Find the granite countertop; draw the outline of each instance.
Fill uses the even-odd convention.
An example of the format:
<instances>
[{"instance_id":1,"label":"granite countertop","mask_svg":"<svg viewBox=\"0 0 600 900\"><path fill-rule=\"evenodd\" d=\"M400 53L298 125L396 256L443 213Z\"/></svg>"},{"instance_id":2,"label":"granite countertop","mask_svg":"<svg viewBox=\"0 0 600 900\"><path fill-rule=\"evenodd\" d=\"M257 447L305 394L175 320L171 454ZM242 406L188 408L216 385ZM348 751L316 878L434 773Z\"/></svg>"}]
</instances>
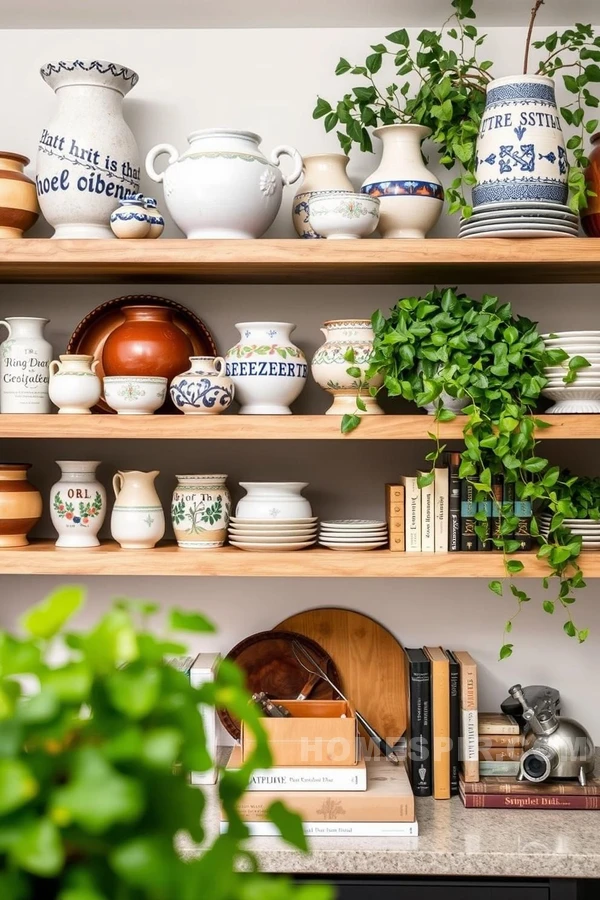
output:
<instances>
[{"instance_id":1,"label":"granite countertop","mask_svg":"<svg viewBox=\"0 0 600 900\"><path fill-rule=\"evenodd\" d=\"M420 835L416 838L314 838L310 840L310 855L299 854L276 837L252 838L248 846L256 855L263 871L274 873L314 874L467 876L561 878L600 878L600 811L561 811L464 809L459 797L446 801L435 801L429 798L416 799ZM216 832L218 816L213 789L207 812ZM180 845L182 855L188 858L197 854L199 849L183 839Z\"/></svg>"}]
</instances>

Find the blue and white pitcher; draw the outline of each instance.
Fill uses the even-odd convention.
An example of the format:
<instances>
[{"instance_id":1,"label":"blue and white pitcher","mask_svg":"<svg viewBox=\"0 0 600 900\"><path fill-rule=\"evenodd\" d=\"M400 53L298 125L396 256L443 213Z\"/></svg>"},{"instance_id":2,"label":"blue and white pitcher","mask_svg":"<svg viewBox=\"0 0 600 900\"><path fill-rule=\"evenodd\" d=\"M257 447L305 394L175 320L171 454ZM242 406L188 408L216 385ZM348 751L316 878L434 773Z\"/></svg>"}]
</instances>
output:
<instances>
[{"instance_id":1,"label":"blue and white pitcher","mask_svg":"<svg viewBox=\"0 0 600 900\"><path fill-rule=\"evenodd\" d=\"M531 202L548 201L565 204L569 193L567 185L568 165L560 115L556 104L554 80L545 76L523 75L505 77L491 81L487 89L486 105L482 119L477 146L477 184L473 190L473 206L511 201Z\"/></svg>"}]
</instances>

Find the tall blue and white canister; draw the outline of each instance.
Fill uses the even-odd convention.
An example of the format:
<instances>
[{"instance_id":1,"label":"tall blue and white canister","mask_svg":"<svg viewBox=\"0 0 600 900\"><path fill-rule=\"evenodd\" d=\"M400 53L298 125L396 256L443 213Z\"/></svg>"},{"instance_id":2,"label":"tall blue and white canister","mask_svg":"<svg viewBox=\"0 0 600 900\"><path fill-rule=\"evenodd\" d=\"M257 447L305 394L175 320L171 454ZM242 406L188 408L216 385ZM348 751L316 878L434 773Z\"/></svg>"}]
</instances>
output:
<instances>
[{"instance_id":1,"label":"tall blue and white canister","mask_svg":"<svg viewBox=\"0 0 600 900\"><path fill-rule=\"evenodd\" d=\"M554 80L545 76L521 75L501 78L490 82L487 89L486 103L477 144L477 184L473 189L473 203L475 207L489 203L504 203L508 201L566 203L568 196L568 163L560 116L556 104Z\"/></svg>"}]
</instances>

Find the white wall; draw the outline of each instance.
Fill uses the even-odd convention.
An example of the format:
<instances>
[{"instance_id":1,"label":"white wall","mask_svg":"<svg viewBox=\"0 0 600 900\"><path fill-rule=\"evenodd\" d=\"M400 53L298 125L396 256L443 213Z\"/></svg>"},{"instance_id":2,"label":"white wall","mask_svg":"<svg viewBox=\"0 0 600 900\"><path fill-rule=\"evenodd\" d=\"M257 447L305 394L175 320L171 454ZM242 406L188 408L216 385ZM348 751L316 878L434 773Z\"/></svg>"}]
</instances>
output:
<instances>
[{"instance_id":1,"label":"white wall","mask_svg":"<svg viewBox=\"0 0 600 900\"><path fill-rule=\"evenodd\" d=\"M317 92L336 99L351 82L331 74L340 54L358 60L380 36L380 30L256 31L6 32L0 75L12 89L4 93L0 146L34 156L39 133L49 118L54 98L37 73L38 66L52 58L95 55L129 64L140 73L140 82L126 101L127 116L144 153L157 141L170 141L183 148L188 131L219 124L262 132L266 149L287 141L306 154L336 149L336 140L310 117ZM384 622L406 646L437 642L470 650L482 664L482 706L495 707L513 683L549 683L561 689L567 711L589 725L600 743L600 711L596 706L600 617L598 582L592 582L575 607L577 623L593 630L588 643L580 649L563 634L558 613L553 619L541 612L541 589L527 581L535 600L517 621L515 658L502 664L496 661L503 623L512 607L488 591L484 580L144 579L96 578L89 578L88 619L105 606L111 596L125 593L196 607L213 617L221 629L217 647L225 651L250 632L272 627L290 613L314 605L344 605L363 610ZM383 483L421 465L427 443L195 442L170 443L76 442L69 443L68 456L104 459L101 475L106 485L115 467L161 468L160 491L166 501L177 471L228 471L231 483L262 478L306 480L317 514L383 515ZM183 302L206 320L223 352L237 340L233 323L247 319L282 318L297 322L296 340L309 355L321 342L319 327L324 319L348 315L369 315L378 305L385 309L400 295L428 289L429 285L323 287L198 285L46 286L3 285L0 294L0 316L23 313L51 318L48 334L59 354L76 324L98 303L124 293L151 292ZM598 327L597 286L497 286L486 284L468 288L473 295L496 290L520 312L540 320L544 329ZM65 455L64 443L4 441L0 449L2 459L34 462L32 479L45 493L58 473L52 461ZM65 579L3 577L0 581L0 625L12 624L22 608ZM570 446L559 442L546 445L553 461L587 474L598 474L596 445L578 442ZM519 68L523 32L504 28L494 32L490 56L511 53L497 69L498 76ZM323 412L328 401L316 385L309 383L297 406L297 412ZM288 191L272 235L292 236L289 214L292 193ZM350 170L357 183L376 165L373 158L354 153ZM456 220L442 219L437 234L456 234ZM51 536L50 524L44 519L37 535ZM207 649L215 644L204 639L197 647ZM43 224L34 233L49 234Z\"/></svg>"}]
</instances>

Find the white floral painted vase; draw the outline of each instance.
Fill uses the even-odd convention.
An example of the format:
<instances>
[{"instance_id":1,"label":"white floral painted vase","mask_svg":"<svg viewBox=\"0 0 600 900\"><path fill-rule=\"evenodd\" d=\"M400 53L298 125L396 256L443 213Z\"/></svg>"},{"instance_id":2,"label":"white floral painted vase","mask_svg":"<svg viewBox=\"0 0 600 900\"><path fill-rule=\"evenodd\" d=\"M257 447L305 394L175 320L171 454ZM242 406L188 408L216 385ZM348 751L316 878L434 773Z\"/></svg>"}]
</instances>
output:
<instances>
[{"instance_id":1,"label":"white floral painted vase","mask_svg":"<svg viewBox=\"0 0 600 900\"><path fill-rule=\"evenodd\" d=\"M164 512L154 485L158 471L145 472L139 471L118 471L113 478L113 488L116 500L111 517L111 536L125 549L152 549L165 534L165 519Z\"/></svg>"},{"instance_id":2,"label":"white floral painted vase","mask_svg":"<svg viewBox=\"0 0 600 900\"><path fill-rule=\"evenodd\" d=\"M299 237L306 239L317 239L323 236L314 231L309 221L308 212L310 199L324 193L336 192L340 194L354 192L354 187L346 172L349 161L348 156L338 153L331 153L304 157L303 164L303 178L302 183L294 198L292 208L292 218L295 229Z\"/></svg>"},{"instance_id":3,"label":"white floral painted vase","mask_svg":"<svg viewBox=\"0 0 600 900\"><path fill-rule=\"evenodd\" d=\"M215 549L224 545L227 534L231 509L231 498L226 483L227 475L176 475L178 482L173 494L171 509L171 517L178 546L185 549Z\"/></svg>"},{"instance_id":4,"label":"white floral painted vase","mask_svg":"<svg viewBox=\"0 0 600 900\"><path fill-rule=\"evenodd\" d=\"M178 226L188 238L217 238L244 239L261 237L272 224L280 208L284 184L292 184L298 180L302 172L302 159L297 150L286 145L277 146L268 159L260 149L261 136L251 132L220 129L209 129L192 132L188 137L189 149L181 155L171 144L158 144L146 156L146 170L150 178L156 182L164 182L165 201L170 214ZM156 158L163 153L169 154L169 164L165 172L157 173L154 166ZM293 171L288 177L280 170L280 156L289 155L293 161Z\"/></svg>"},{"instance_id":5,"label":"white floral painted vase","mask_svg":"<svg viewBox=\"0 0 600 900\"><path fill-rule=\"evenodd\" d=\"M57 547L70 549L98 547L100 543L97 536L104 521L106 513L106 491L96 477L96 469L100 463L96 461L56 461L61 470L60 480L52 486L50 493L50 510L52 523L58 534Z\"/></svg>"},{"instance_id":6,"label":"white floral painted vase","mask_svg":"<svg viewBox=\"0 0 600 900\"><path fill-rule=\"evenodd\" d=\"M58 408L59 414L68 414L89 415L93 406L97 404L101 396L102 384L95 371L99 363L93 356L81 354L65 354L50 363L49 370L49 393L50 399Z\"/></svg>"},{"instance_id":7,"label":"white floral painted vase","mask_svg":"<svg viewBox=\"0 0 600 900\"><path fill-rule=\"evenodd\" d=\"M151 224L141 193L133 196L122 199L118 208L110 214L110 226L114 235L121 239L142 239L150 236Z\"/></svg>"},{"instance_id":8,"label":"white floral painted vase","mask_svg":"<svg viewBox=\"0 0 600 900\"><path fill-rule=\"evenodd\" d=\"M0 346L0 413L47 414L51 412L49 393L49 367L53 353L51 344L44 338L43 329L50 320L34 317L8 317L0 322L8 331L8 337Z\"/></svg>"},{"instance_id":9,"label":"white floral painted vase","mask_svg":"<svg viewBox=\"0 0 600 900\"><path fill-rule=\"evenodd\" d=\"M232 381L225 371L226 367L225 360L221 357L190 357L190 368L173 379L170 386L170 394L173 404L185 414L200 415L214 415L224 412L232 403L235 389Z\"/></svg>"},{"instance_id":10,"label":"white floral painted vase","mask_svg":"<svg viewBox=\"0 0 600 900\"><path fill-rule=\"evenodd\" d=\"M156 199L151 197L144 197L144 207L150 223L150 230L147 237L151 239L156 239L160 237L165 227L165 221L163 216L158 209Z\"/></svg>"},{"instance_id":11,"label":"white floral painted vase","mask_svg":"<svg viewBox=\"0 0 600 900\"><path fill-rule=\"evenodd\" d=\"M568 163L560 116L556 103L554 82L550 77L535 75L516 75L493 80L487 87L486 104L481 123L477 146L477 183L473 190L473 206L491 203L504 203L508 201L533 202L548 201L565 204L568 197Z\"/></svg>"},{"instance_id":12,"label":"white floral painted vase","mask_svg":"<svg viewBox=\"0 0 600 900\"><path fill-rule=\"evenodd\" d=\"M379 406L376 399L369 394L369 387L379 387L383 382L381 376L375 376L359 393L367 409L361 413L357 408L356 401L360 379L348 374L348 368L357 367L364 373L372 354L374 334L370 319L344 319L326 321L321 329L326 341L318 348L311 362L311 372L315 382L333 397L333 402L326 412L327 415L361 414L366 415L382 415L383 411ZM350 349L353 354L353 360L349 361L346 357Z\"/></svg>"},{"instance_id":13,"label":"white floral painted vase","mask_svg":"<svg viewBox=\"0 0 600 900\"><path fill-rule=\"evenodd\" d=\"M240 414L255 415L291 415L290 406L303 390L307 376L307 361L302 351L292 343L290 335L296 327L293 323L271 322L249 322L236 324L241 340L226 353L226 370L235 387L236 397L241 403Z\"/></svg>"}]
</instances>

